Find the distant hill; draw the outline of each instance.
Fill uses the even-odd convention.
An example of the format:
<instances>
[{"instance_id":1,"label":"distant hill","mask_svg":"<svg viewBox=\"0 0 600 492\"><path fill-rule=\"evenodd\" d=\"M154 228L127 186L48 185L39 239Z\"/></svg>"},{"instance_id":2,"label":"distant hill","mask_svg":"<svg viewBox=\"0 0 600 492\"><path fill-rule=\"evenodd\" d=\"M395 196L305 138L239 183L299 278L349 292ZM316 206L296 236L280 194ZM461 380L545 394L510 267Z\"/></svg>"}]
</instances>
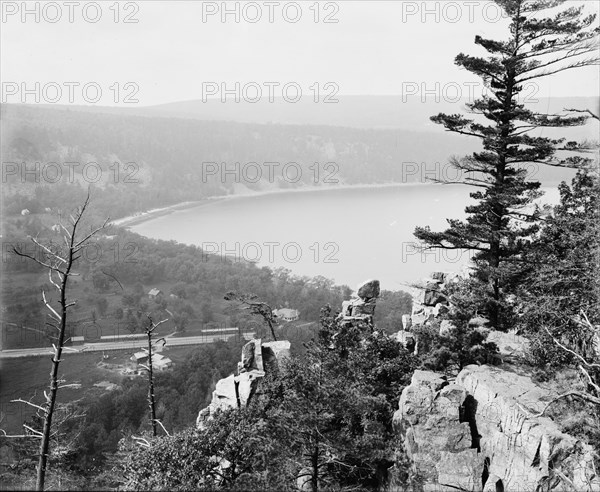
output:
<instances>
[{"instance_id":1,"label":"distant hill","mask_svg":"<svg viewBox=\"0 0 600 492\"><path fill-rule=\"evenodd\" d=\"M440 128L429 120L430 116L443 112L452 113L465 112L465 99L455 102L440 98L437 102L434 95L426 95L424 103L420 95L406 96L404 101L402 96L336 96L337 103L315 103L306 95L298 103L290 103L276 97L272 103L265 99L253 104L242 100L238 103L230 96L225 104L218 99L179 101L161 105L141 107L133 105L128 107L78 106L45 106L78 111L197 119L208 121L226 121L265 124L335 126L357 128L388 129L402 129L412 131L439 132ZM541 98L537 99L532 96L524 98L528 107L539 111L556 112L566 108L591 109L600 112L600 97Z\"/></svg>"},{"instance_id":2,"label":"distant hill","mask_svg":"<svg viewBox=\"0 0 600 492\"><path fill-rule=\"evenodd\" d=\"M236 103L232 100L224 103L219 99L197 100L176 102L147 108L148 114L209 120L304 125L326 125L359 128L389 129L396 128L414 131L440 131L438 126L430 122L429 117L440 112L455 113L464 111L466 100L455 102L440 100L436 101L433 95L426 96L424 103L419 95L407 96L404 101L402 96L338 96L339 103L315 103L307 97L295 104L289 103L280 98L271 103L267 100L262 100L257 103L244 102ZM600 98L569 97L571 98L542 98L527 105L534 109L555 112L565 108L598 109L600 105Z\"/></svg>"},{"instance_id":3,"label":"distant hill","mask_svg":"<svg viewBox=\"0 0 600 492\"><path fill-rule=\"evenodd\" d=\"M103 176L93 183L100 193L99 199L114 219L137 211L178 202L239 193L250 190L259 191L304 187L366 184L426 182L429 177L441 178L453 176L446 164L450 156L468 154L480 148L478 139L452 134L429 122L429 116L441 111L460 111L460 105L403 103L399 97L358 97L341 98L338 104L318 105L311 103L290 104L279 101L270 106L266 102L255 105L192 101L145 108L58 107L5 104L1 106L3 163L40 163L51 171L38 177L4 173L3 191L5 195L35 196L36 188L45 187L46 201L70 199L75 195L58 186L85 185L91 177L82 175L82 167L89 162L97 162ZM539 104L552 111L566 107L595 108L599 100L589 98L553 99ZM545 185L553 185L573 175L572 170L543 167L536 171L535 178ZM590 122L586 127L557 130L570 139L597 138L597 122ZM12 212L34 205L23 198L10 202ZM56 180L48 162L60 163L64 173ZM280 163L271 177L265 163ZM81 163L69 177L68 161ZM285 177L282 170L287 163L296 163ZM217 169L208 170L206 162L217 162ZM226 168L235 170L238 161L240 171L221 173ZM119 162L119 174L115 176L115 162ZM133 163L133 168L124 169L125 163Z\"/></svg>"}]
</instances>

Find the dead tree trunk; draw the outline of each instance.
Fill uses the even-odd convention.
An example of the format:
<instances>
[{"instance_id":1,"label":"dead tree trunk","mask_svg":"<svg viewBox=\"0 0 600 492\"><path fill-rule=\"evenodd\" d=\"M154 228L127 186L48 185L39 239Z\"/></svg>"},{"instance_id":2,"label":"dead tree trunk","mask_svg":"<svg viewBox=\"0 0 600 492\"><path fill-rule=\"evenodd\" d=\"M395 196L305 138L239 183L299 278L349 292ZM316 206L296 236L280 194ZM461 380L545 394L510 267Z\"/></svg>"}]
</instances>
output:
<instances>
[{"instance_id":1,"label":"dead tree trunk","mask_svg":"<svg viewBox=\"0 0 600 492\"><path fill-rule=\"evenodd\" d=\"M152 337L155 329L163 323L167 321L167 319L161 321L157 323L153 322L152 318L148 316L150 324L146 330L147 339L148 345L147 349L148 355L148 365L144 366L148 372L148 401L150 412L153 438L157 436L157 426L158 420L156 419L155 400L153 373L153 364L152 360L153 352L153 341ZM164 337L158 340L164 340Z\"/></svg>"},{"instance_id":2,"label":"dead tree trunk","mask_svg":"<svg viewBox=\"0 0 600 492\"><path fill-rule=\"evenodd\" d=\"M22 252L15 248L15 254L28 258L48 269L50 283L59 291L58 309L53 308L43 290L41 296L46 307L50 312L50 325L58 331L56 342L53 346L52 368L50 374L49 393L44 392L46 401L41 406L44 420L40 443L36 482L36 490L43 492L48 460L51 434L52 420L56 404L57 393L62 386L57 375L65 341L68 309L77 302L67 300L67 290L70 277L77 274L71 271L75 263L79 259L81 250L91 237L108 224L108 218L101 227L94 229L80 240L76 238L77 230L90 199L89 193L83 205L75 214L70 216L72 226L68 229L61 223L64 246L58 247L43 244L33 237L32 241L43 251L43 259Z\"/></svg>"},{"instance_id":3,"label":"dead tree trunk","mask_svg":"<svg viewBox=\"0 0 600 492\"><path fill-rule=\"evenodd\" d=\"M149 330L147 333L148 343L148 351L149 355L148 360L148 376L149 384L148 399L150 408L152 429L153 437L157 437L156 411L155 410L155 400L153 378L152 351L152 331Z\"/></svg>"}]
</instances>

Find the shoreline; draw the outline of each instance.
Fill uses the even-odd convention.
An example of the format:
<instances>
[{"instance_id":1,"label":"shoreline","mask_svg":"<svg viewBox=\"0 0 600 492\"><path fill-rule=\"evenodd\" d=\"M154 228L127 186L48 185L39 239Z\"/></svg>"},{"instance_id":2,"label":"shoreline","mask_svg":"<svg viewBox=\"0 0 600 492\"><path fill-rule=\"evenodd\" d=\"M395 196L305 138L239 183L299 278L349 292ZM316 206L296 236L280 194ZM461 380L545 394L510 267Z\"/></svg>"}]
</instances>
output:
<instances>
[{"instance_id":1,"label":"shoreline","mask_svg":"<svg viewBox=\"0 0 600 492\"><path fill-rule=\"evenodd\" d=\"M207 200L212 202L222 197L216 197L214 198L208 198L196 201L187 201L163 207L153 209L143 212L139 212L133 215L128 216L110 221L109 225L113 226L129 228L130 227L147 221L164 215L167 215L175 211L198 207L206 204Z\"/></svg>"},{"instance_id":2,"label":"shoreline","mask_svg":"<svg viewBox=\"0 0 600 492\"><path fill-rule=\"evenodd\" d=\"M159 217L170 214L176 211L196 208L219 201L259 197L279 194L300 193L320 192L327 191L339 191L351 189L367 189L387 188L409 186L430 186L438 183L428 183L416 182L414 183L387 183L365 184L309 187L305 187L288 189L278 189L255 191L249 189L245 192L237 194L209 197L195 201L187 201L138 213L111 221L110 225L121 227L129 228Z\"/></svg>"},{"instance_id":3,"label":"shoreline","mask_svg":"<svg viewBox=\"0 0 600 492\"><path fill-rule=\"evenodd\" d=\"M178 211L197 208L220 201L225 201L252 198L258 198L272 195L298 193L318 193L328 191L358 190L363 189L379 189L399 187L444 186L443 184L433 182L429 183L425 182L416 182L412 183L386 183L342 185L330 186L306 187L287 189L275 189L256 191L246 188L240 193L227 195L208 197L194 201L186 201L163 207L153 209L111 221L110 224L119 227L129 228L168 214ZM541 187L545 191L544 198L550 189L556 191L557 186L551 186Z\"/></svg>"}]
</instances>

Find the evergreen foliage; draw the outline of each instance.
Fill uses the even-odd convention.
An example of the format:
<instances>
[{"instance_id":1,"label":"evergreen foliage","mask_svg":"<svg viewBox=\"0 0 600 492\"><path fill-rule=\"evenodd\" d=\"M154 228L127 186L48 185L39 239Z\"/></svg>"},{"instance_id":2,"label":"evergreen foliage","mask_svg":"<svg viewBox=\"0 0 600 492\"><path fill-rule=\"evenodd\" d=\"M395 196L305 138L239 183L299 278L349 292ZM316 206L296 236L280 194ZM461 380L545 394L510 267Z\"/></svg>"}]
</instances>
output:
<instances>
[{"instance_id":1,"label":"evergreen foliage","mask_svg":"<svg viewBox=\"0 0 600 492\"><path fill-rule=\"evenodd\" d=\"M468 216L465 221L448 219L449 228L442 232L434 232L428 227L416 227L415 236L431 248L469 250L473 255L477 288L486 294L481 307L487 314L493 327L499 329L509 327L513 309L506 301L506 296L511 293L515 275L520 271L520 262L530 237L538 231L539 210L532 208L532 202L540 196L540 183L529 179L525 165L533 164L582 168L590 164L591 159L580 154L588 145L543 136L535 130L546 128L560 128L584 125L590 116L583 113L544 114L529 110L519 98L526 82L543 78L563 71L598 63L598 28L594 28L595 15L583 16L583 6L557 9L565 0L494 0L510 20L510 34L507 40L494 40L476 36L475 43L489 53L486 58L460 53L455 60L456 64L481 78L489 93L467 105L472 118L457 114L439 114L430 119L451 132L480 139L483 149L461 159L454 158L451 163L464 175L464 182L480 189L469 195L478 202L465 208Z\"/></svg>"}]
</instances>

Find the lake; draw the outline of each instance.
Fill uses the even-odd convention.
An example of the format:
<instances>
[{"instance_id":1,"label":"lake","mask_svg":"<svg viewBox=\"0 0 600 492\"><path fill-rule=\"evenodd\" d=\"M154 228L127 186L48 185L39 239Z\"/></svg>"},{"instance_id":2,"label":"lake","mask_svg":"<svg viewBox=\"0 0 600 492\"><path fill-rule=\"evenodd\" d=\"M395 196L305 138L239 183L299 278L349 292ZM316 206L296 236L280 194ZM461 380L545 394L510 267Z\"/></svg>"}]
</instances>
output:
<instances>
[{"instance_id":1,"label":"lake","mask_svg":"<svg viewBox=\"0 0 600 492\"><path fill-rule=\"evenodd\" d=\"M132 226L131 230L147 237L197 245L209 252L238 259L244 258L272 268L283 267L298 275L323 276L354 288L359 282L371 278L380 279L383 289L393 290L406 289L409 283L424 277L433 271L456 271L468 263L469 254L455 251L433 251L422 253L416 250L413 232L416 226L430 225L433 230L442 230L446 225L445 218L465 218L464 207L473 201L467 195L475 189L464 185L403 184L389 187L358 187L233 197L212 201L191 209L180 210ZM549 188L543 201L557 201L558 193L555 188Z\"/></svg>"}]
</instances>

